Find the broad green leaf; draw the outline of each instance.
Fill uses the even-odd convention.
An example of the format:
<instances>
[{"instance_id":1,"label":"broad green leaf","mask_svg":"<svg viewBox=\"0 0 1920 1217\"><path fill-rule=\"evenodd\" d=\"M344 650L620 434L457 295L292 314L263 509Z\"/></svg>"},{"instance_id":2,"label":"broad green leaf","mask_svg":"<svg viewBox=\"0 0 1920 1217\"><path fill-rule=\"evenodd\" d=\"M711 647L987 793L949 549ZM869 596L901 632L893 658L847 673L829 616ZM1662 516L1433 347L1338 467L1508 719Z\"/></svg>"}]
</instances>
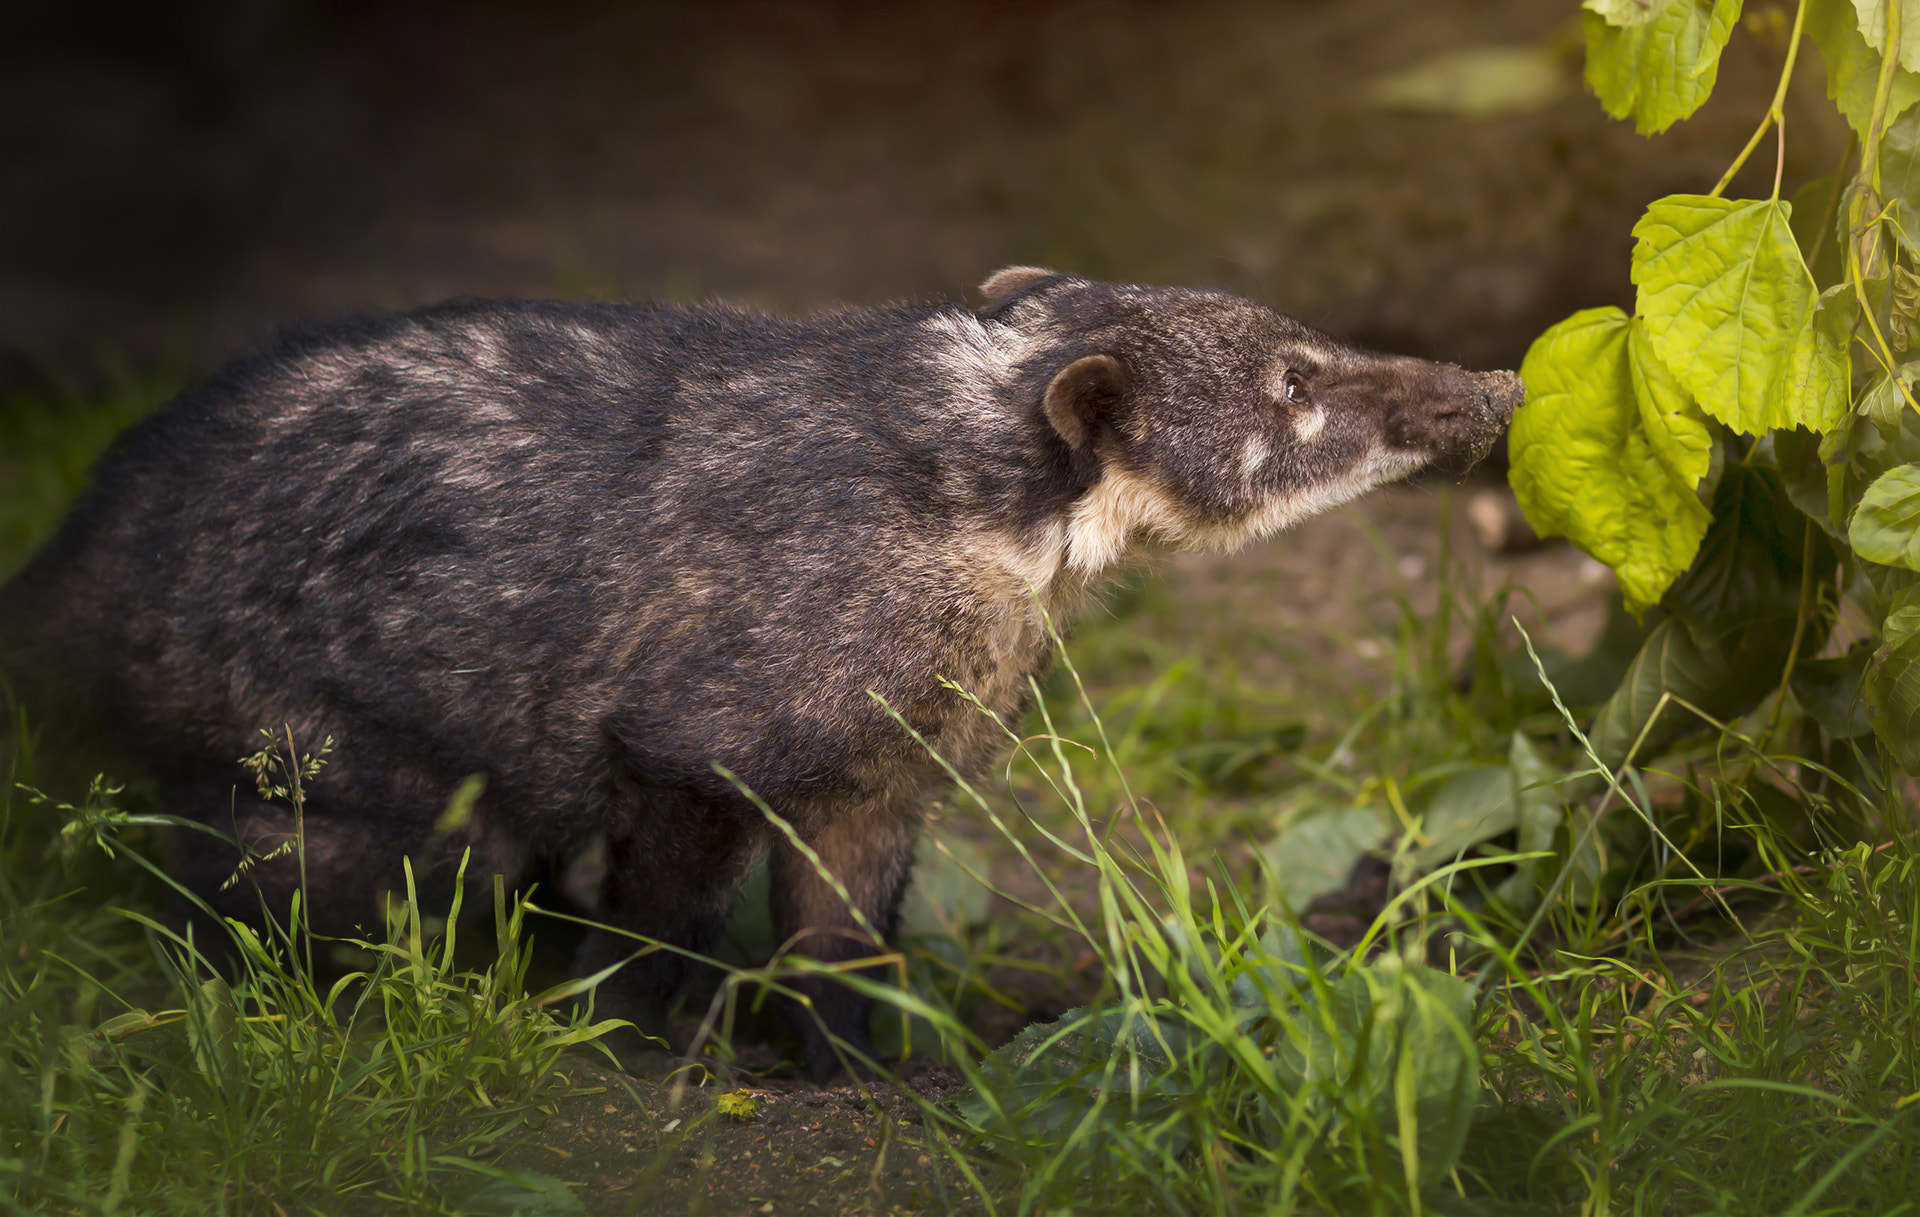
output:
<instances>
[{"instance_id":1,"label":"broad green leaf","mask_svg":"<svg viewBox=\"0 0 1920 1217\"><path fill-rule=\"evenodd\" d=\"M1676 0L1583 0L1582 8L1600 14L1611 26L1630 27L1648 24L1660 17Z\"/></svg>"},{"instance_id":2,"label":"broad green leaf","mask_svg":"<svg viewBox=\"0 0 1920 1217\"><path fill-rule=\"evenodd\" d=\"M1821 290L1834 286L1844 277L1843 246L1839 231L1844 212L1837 196L1839 184L1832 175L1807 182L1795 192L1790 202L1790 228L1795 241L1807 260L1817 286Z\"/></svg>"},{"instance_id":3,"label":"broad green leaf","mask_svg":"<svg viewBox=\"0 0 1920 1217\"><path fill-rule=\"evenodd\" d=\"M1662 708L1663 694L1684 701L1725 722L1753 708L1767 692L1777 686L1795 622L1790 617L1748 627L1736 635L1702 645L1679 620L1665 620L1654 629L1615 694L1597 715L1587 735L1602 763L1614 770L1631 757L1642 766L1664 753L1675 741L1707 725L1691 711L1670 701Z\"/></svg>"},{"instance_id":4,"label":"broad green leaf","mask_svg":"<svg viewBox=\"0 0 1920 1217\"><path fill-rule=\"evenodd\" d=\"M1586 81L1609 114L1618 120L1631 117L1639 134L1652 135L1691 115L1712 94L1720 56L1740 12L1740 0L1715 0L1709 10L1693 0L1679 0L1660 6L1652 18L1629 25L1614 24L1607 15L1588 7L1581 14L1587 49Z\"/></svg>"},{"instance_id":5,"label":"broad green leaf","mask_svg":"<svg viewBox=\"0 0 1920 1217\"><path fill-rule=\"evenodd\" d=\"M586 1214L586 1209L564 1181L538 1172L514 1169L477 1161L461 1161L459 1165L481 1173L471 1187L457 1191L457 1211L475 1217L572 1217Z\"/></svg>"},{"instance_id":6,"label":"broad green leaf","mask_svg":"<svg viewBox=\"0 0 1920 1217\"><path fill-rule=\"evenodd\" d=\"M1731 463L1714 495L1714 518L1694 562L1663 598L1661 605L1683 621L1697 640L1708 643L1755 622L1794 617L1798 611L1806 545L1805 516L1793 506L1775 470L1744 463ZM1815 582L1830 578L1835 559L1823 536L1815 538Z\"/></svg>"},{"instance_id":7,"label":"broad green leaf","mask_svg":"<svg viewBox=\"0 0 1920 1217\"><path fill-rule=\"evenodd\" d=\"M1889 598L1889 603L1881 628L1882 642L1889 647L1899 647L1920 632L1920 587L1909 585L1894 592Z\"/></svg>"},{"instance_id":8,"label":"broad green leaf","mask_svg":"<svg viewBox=\"0 0 1920 1217\"><path fill-rule=\"evenodd\" d=\"M1909 634L1900 643L1882 646L1875 656L1868 673L1867 684L1873 705L1872 724L1876 736L1889 753L1908 773L1920 775L1920 636Z\"/></svg>"},{"instance_id":9,"label":"broad green leaf","mask_svg":"<svg viewBox=\"0 0 1920 1217\"><path fill-rule=\"evenodd\" d=\"M1272 1058L1281 1086L1292 1093L1305 1092L1308 1111L1335 1105L1349 1113L1371 1110L1371 1123L1389 1132L1401 1153L1415 1147L1423 1186L1447 1177L1457 1162L1469 1126L1478 1085L1479 1055L1472 1038L1473 1010L1471 990L1464 980L1422 965L1404 964L1392 955L1373 965L1351 971L1323 991L1305 988Z\"/></svg>"},{"instance_id":10,"label":"broad green leaf","mask_svg":"<svg viewBox=\"0 0 1920 1217\"><path fill-rule=\"evenodd\" d=\"M1870 645L1855 647L1848 655L1825 659L1798 659L1790 679L1790 686L1796 700L1829 736L1838 739L1855 738L1871 730L1870 706L1863 693L1863 679L1874 648Z\"/></svg>"},{"instance_id":11,"label":"broad green leaf","mask_svg":"<svg viewBox=\"0 0 1920 1217\"><path fill-rule=\"evenodd\" d=\"M1876 52L1884 55L1888 31L1888 8L1886 0L1851 0L1857 15L1857 29L1867 44ZM1920 71L1920 4L1910 8L1903 5L1900 21L1900 44L1898 60L1902 68L1910 72Z\"/></svg>"},{"instance_id":12,"label":"broad green leaf","mask_svg":"<svg viewBox=\"0 0 1920 1217\"><path fill-rule=\"evenodd\" d=\"M1664 367L1634 367L1633 353L1646 348L1629 340L1634 324L1617 307L1582 311L1551 329L1531 347L1522 369L1529 399L1515 415L1510 434L1511 482L1528 521L1542 536L1561 535L1616 571L1627 607L1637 615L1652 605L1692 559L1711 517L1692 489L1707 465L1710 438L1703 419L1679 398Z\"/></svg>"},{"instance_id":13,"label":"broad green leaf","mask_svg":"<svg viewBox=\"0 0 1920 1217\"><path fill-rule=\"evenodd\" d=\"M1843 0L1812 0L1806 27L1827 66L1827 92L1855 131L1864 138L1869 126L1881 59L1860 34L1857 11ZM1903 69L1896 69L1882 123L1891 123L1920 97L1920 76Z\"/></svg>"},{"instance_id":14,"label":"broad green leaf","mask_svg":"<svg viewBox=\"0 0 1920 1217\"><path fill-rule=\"evenodd\" d=\"M1843 351L1814 324L1817 295L1791 232L1787 205L1778 201L1739 201L1679 194L1656 201L1636 225L1632 275L1653 348L1705 412L1747 435L1796 425L1823 432L1838 424L1848 401L1849 368Z\"/></svg>"},{"instance_id":15,"label":"broad green leaf","mask_svg":"<svg viewBox=\"0 0 1920 1217\"><path fill-rule=\"evenodd\" d=\"M1844 530L1833 522L1829 513L1827 471L1819 456L1820 438L1803 429L1796 428L1774 432L1756 442L1748 460L1761 463L1771 461L1772 467L1778 471L1785 494L1795 508L1812 520L1833 539L1844 540Z\"/></svg>"},{"instance_id":16,"label":"broad green leaf","mask_svg":"<svg viewBox=\"0 0 1920 1217\"><path fill-rule=\"evenodd\" d=\"M1516 828L1517 812L1512 771L1506 765L1478 765L1457 772L1444 781L1424 806L1421 827L1425 841L1406 854L1415 871L1424 871L1453 860L1475 844Z\"/></svg>"},{"instance_id":17,"label":"broad green leaf","mask_svg":"<svg viewBox=\"0 0 1920 1217\"><path fill-rule=\"evenodd\" d=\"M1188 1037L1175 1012L1163 1006L1154 1011L1087 1008L1071 1009L1055 1023L1028 1025L1013 1040L981 1061L981 1089L964 1093L956 1104L961 1117L982 1131L1025 1140L1065 1138L1085 1116L1091 1103L1104 1092L1118 1114L1144 1125L1166 1117L1192 1089L1184 1057ZM1166 1151L1177 1156L1190 1140L1182 1128L1169 1127Z\"/></svg>"},{"instance_id":18,"label":"broad green leaf","mask_svg":"<svg viewBox=\"0 0 1920 1217\"><path fill-rule=\"evenodd\" d=\"M1550 851L1564 816L1560 791L1549 782L1558 775L1539 755L1524 733L1516 730L1511 737L1508 768L1513 786L1515 811L1515 852L1523 854ZM1541 886L1535 878L1550 859L1531 859L1517 864L1514 873L1501 882L1494 895L1506 905L1518 909L1531 908L1537 901Z\"/></svg>"},{"instance_id":19,"label":"broad green leaf","mask_svg":"<svg viewBox=\"0 0 1920 1217\"><path fill-rule=\"evenodd\" d=\"M1698 406L1653 348L1645 322L1634 322L1629 337L1629 359L1636 405L1649 448L1676 483L1690 490L1699 486L1711 463L1713 438Z\"/></svg>"},{"instance_id":20,"label":"broad green leaf","mask_svg":"<svg viewBox=\"0 0 1920 1217\"><path fill-rule=\"evenodd\" d=\"M1880 147L1878 187L1882 198L1898 205L1895 211L1895 233L1911 255L1920 250L1920 110L1910 110L1887 126Z\"/></svg>"},{"instance_id":21,"label":"broad green leaf","mask_svg":"<svg viewBox=\"0 0 1920 1217\"><path fill-rule=\"evenodd\" d=\"M1920 465L1902 464L1889 470L1872 483L1862 496L1849 526L1849 540L1855 552L1866 561L1920 571Z\"/></svg>"},{"instance_id":22,"label":"broad green leaf","mask_svg":"<svg viewBox=\"0 0 1920 1217\"><path fill-rule=\"evenodd\" d=\"M1299 910L1316 896L1342 888L1361 856L1387 839L1391 832L1381 813L1371 808L1352 808L1307 816L1290 824L1261 850L1279 894L1292 909Z\"/></svg>"},{"instance_id":23,"label":"broad green leaf","mask_svg":"<svg viewBox=\"0 0 1920 1217\"><path fill-rule=\"evenodd\" d=\"M1897 380L1883 372L1877 373L1856 407L1856 412L1872 422L1889 442L1896 438L1902 426L1903 416L1909 412L1908 396L1920 382L1920 362L1910 362L1900 366ZM1901 390L1901 381L1906 384L1906 393Z\"/></svg>"}]
</instances>

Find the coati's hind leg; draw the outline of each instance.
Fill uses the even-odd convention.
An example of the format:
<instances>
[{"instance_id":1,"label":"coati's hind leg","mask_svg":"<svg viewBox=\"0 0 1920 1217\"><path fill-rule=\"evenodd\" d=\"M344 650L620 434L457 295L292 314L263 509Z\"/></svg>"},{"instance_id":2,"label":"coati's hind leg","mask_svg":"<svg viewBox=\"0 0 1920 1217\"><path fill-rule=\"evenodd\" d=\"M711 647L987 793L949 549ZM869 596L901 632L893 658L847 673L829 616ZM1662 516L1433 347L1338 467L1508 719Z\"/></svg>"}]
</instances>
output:
<instances>
[{"instance_id":1,"label":"coati's hind leg","mask_svg":"<svg viewBox=\"0 0 1920 1217\"><path fill-rule=\"evenodd\" d=\"M717 950L736 897L758 854L762 832L727 809L688 794L648 791L627 832L608 834L607 869L594 918L608 928L590 930L574 965L577 975L588 976L638 954L599 986L595 1014L632 1020L643 1034L669 1041L667 1014L675 996L702 966L687 955L710 956ZM628 1052L644 1047L633 1037L616 1037L615 1047ZM635 934L663 945L651 947Z\"/></svg>"},{"instance_id":2,"label":"coati's hind leg","mask_svg":"<svg viewBox=\"0 0 1920 1217\"><path fill-rule=\"evenodd\" d=\"M783 839L776 841L771 860L771 901L775 934L782 947L828 962L856 959L875 953L885 943L875 943L860 920L887 941L896 933L899 906L910 874L919 819L883 806L840 810L811 832L802 831L801 838L819 856L818 866ZM870 1058L875 1053L866 1028L871 1002L828 975L791 983L812 1005L811 1011L796 1003L792 1014L802 1047L802 1064L816 1078L828 1076L839 1067L839 1059L828 1039L831 1034ZM821 873L822 867L846 889L845 897Z\"/></svg>"},{"instance_id":3,"label":"coati's hind leg","mask_svg":"<svg viewBox=\"0 0 1920 1217\"><path fill-rule=\"evenodd\" d=\"M431 838L429 823L409 824L394 819L338 815L318 801L309 803L298 825L304 844L295 846L296 818L290 806L264 801L244 784L221 782L163 791L167 809L200 821L246 845L257 860L243 867L243 854L222 840L191 829L179 832L181 859L174 875L220 917L237 919L259 928L263 912L285 926L304 871L308 894L303 900L307 925L319 935L380 938L384 933L384 904L389 893L406 894L405 860L410 861L423 914L447 913L465 841ZM468 897L475 896L493 869L494 859L475 856L467 865ZM205 931L217 928L197 909L188 916ZM187 912L185 900L176 901L176 911Z\"/></svg>"}]
</instances>

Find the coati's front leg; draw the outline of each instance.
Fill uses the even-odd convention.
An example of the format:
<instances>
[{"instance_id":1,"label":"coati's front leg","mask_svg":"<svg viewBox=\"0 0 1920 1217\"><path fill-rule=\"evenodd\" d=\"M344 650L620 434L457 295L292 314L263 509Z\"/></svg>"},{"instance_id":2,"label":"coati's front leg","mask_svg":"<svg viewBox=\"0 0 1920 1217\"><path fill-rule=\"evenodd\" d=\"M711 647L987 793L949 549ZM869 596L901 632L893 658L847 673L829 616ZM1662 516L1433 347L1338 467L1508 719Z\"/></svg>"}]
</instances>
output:
<instances>
[{"instance_id":1,"label":"coati's front leg","mask_svg":"<svg viewBox=\"0 0 1920 1217\"><path fill-rule=\"evenodd\" d=\"M895 934L900 903L909 879L919 824L918 812L883 806L850 807L797 826L800 837L817 854L817 864L783 838L775 841L771 857L771 902L775 933L783 951L800 953L828 963L871 956ZM836 1037L870 1059L875 1053L866 1028L872 1002L830 976L804 978L791 983L812 1006L795 1003L791 1014L801 1042L802 1064L816 1079L830 1076L841 1064L829 1037ZM821 873L823 869L845 889L845 896ZM884 940L876 944L869 929Z\"/></svg>"}]
</instances>

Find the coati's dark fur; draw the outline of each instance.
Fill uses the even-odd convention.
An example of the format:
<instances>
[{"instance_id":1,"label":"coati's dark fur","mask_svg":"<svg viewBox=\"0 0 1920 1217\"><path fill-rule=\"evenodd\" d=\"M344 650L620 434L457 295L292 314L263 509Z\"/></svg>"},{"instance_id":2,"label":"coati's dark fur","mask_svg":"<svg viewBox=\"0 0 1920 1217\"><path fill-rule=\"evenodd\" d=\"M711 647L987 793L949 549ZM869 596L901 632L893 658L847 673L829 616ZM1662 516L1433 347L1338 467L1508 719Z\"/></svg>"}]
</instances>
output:
<instances>
[{"instance_id":1,"label":"coati's dark fur","mask_svg":"<svg viewBox=\"0 0 1920 1217\"><path fill-rule=\"evenodd\" d=\"M755 858L770 849L777 937L829 960L870 952L840 898L715 768L724 766L792 823L883 935L892 931L923 803L945 784L943 769L881 707L881 698L963 775L982 776L1002 751L1001 731L939 681L947 676L1012 723L1050 652L1039 606L1062 618L1132 545L1232 546L1432 461L1483 454L1520 398L1518 379L1360 351L1257 304L1221 293L1097 283L1025 267L991 277L982 310L941 302L783 318L726 306L469 302L288 332L124 434L58 535L0 595L0 662L29 705L76 713L154 777L169 808L270 846L292 831L287 809L260 801L236 761L283 723L304 748L334 738L333 760L310 789L304 854L318 930L371 924L405 854L445 885L461 847L476 847L475 873L517 873L603 836L609 864L597 916L611 924L707 952ZM687 973L677 956L659 952L616 975L601 998L654 1020ZM255 889L220 890L236 859L190 833L184 878L220 911L245 918L259 908ZM806 985L828 1031L863 1045L865 1005L845 988ZM458 782L478 772L487 784L468 828L436 841L432 826ZM249 872L270 905L285 908L296 873L291 858ZM578 966L596 970L631 951L629 939L601 933L586 942ZM803 1018L807 1065L832 1069L828 1040Z\"/></svg>"}]
</instances>

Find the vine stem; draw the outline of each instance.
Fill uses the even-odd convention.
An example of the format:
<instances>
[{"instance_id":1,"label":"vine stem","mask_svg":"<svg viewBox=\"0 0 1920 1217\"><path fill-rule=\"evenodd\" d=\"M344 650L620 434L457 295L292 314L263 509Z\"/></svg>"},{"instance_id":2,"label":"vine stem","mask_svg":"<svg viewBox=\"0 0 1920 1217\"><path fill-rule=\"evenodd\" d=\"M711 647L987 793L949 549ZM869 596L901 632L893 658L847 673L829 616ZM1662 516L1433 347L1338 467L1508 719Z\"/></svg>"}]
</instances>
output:
<instances>
[{"instance_id":1,"label":"vine stem","mask_svg":"<svg viewBox=\"0 0 1920 1217\"><path fill-rule=\"evenodd\" d=\"M1778 200L1781 176L1780 170L1784 164L1784 101L1793 74L1809 0L1799 0L1786 58L1770 107L1748 142L1709 193L1709 197L1719 197L1760 144L1770 128L1779 129L1780 151L1771 199ZM1899 0L1890 0L1897 12Z\"/></svg>"},{"instance_id":2,"label":"vine stem","mask_svg":"<svg viewBox=\"0 0 1920 1217\"><path fill-rule=\"evenodd\" d=\"M1863 236L1867 223L1877 227L1885 213L1881 207L1869 218L1866 214L1866 200L1857 184L1849 204L1848 278L1860 308L1860 315L1872 332L1876 345L1863 344L1900 389L1909 406L1920 411L1920 405L1898 372L1897 363L1875 316L1873 307L1866 294L1867 269L1862 260ZM1866 192L1878 208L1879 150L1892 83L1901 48L1903 0L1887 0L1887 23L1885 46L1866 137L1863 141L1859 181L1865 183Z\"/></svg>"}]
</instances>

